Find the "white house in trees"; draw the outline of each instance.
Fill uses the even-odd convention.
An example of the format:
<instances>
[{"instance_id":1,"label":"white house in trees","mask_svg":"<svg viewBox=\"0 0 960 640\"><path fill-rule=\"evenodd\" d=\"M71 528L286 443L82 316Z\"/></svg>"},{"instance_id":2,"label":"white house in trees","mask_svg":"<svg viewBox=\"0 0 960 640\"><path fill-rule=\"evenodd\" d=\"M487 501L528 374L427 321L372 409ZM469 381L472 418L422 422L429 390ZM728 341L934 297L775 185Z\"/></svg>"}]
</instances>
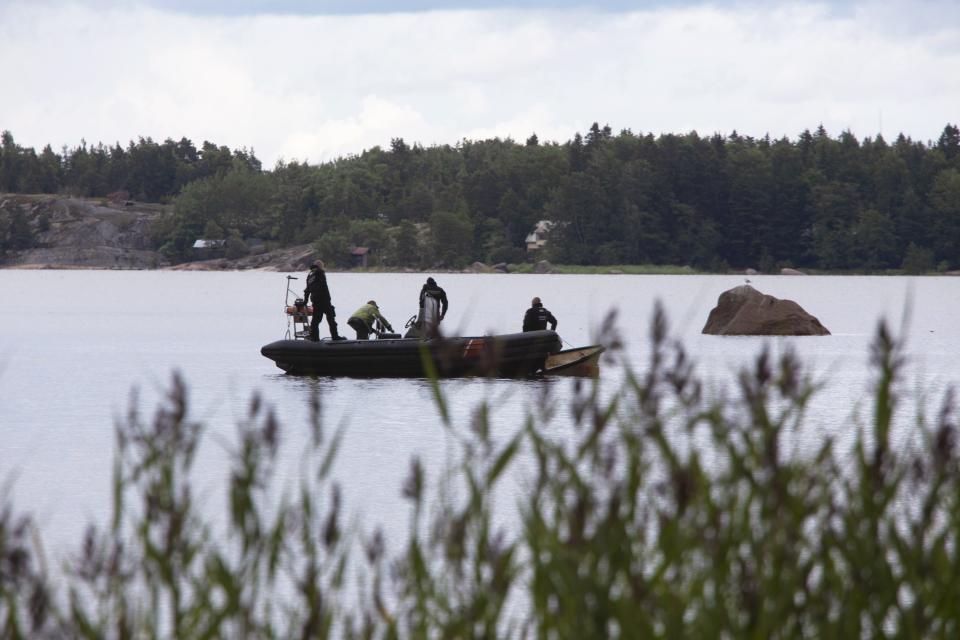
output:
<instances>
[{"instance_id":1,"label":"white house in trees","mask_svg":"<svg viewBox=\"0 0 960 640\"><path fill-rule=\"evenodd\" d=\"M546 243L548 234L555 224L553 221L545 220L541 220L536 224L531 232L526 236L526 247L528 252L536 251L543 247Z\"/></svg>"}]
</instances>

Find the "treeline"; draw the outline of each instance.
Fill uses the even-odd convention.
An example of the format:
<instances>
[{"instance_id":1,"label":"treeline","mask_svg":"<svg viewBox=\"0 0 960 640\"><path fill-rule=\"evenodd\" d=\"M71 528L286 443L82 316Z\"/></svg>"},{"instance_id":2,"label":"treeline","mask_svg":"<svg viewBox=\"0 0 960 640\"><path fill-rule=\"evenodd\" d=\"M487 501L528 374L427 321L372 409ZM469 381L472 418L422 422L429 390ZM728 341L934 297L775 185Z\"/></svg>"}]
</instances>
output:
<instances>
[{"instance_id":1,"label":"treeline","mask_svg":"<svg viewBox=\"0 0 960 640\"><path fill-rule=\"evenodd\" d=\"M84 141L72 150L65 147L57 154L49 144L39 152L17 145L11 132L3 131L0 135L0 192L15 193L63 193L80 197L102 197L116 191L127 191L132 198L147 202L164 202L176 196L191 182L239 168L260 172L261 164L252 151L244 149L232 151L228 148L205 141L199 149L190 141L184 138L179 141L168 139L161 144L149 138L142 138L123 147L118 143L111 146L100 144L91 147Z\"/></svg>"},{"instance_id":2,"label":"treeline","mask_svg":"<svg viewBox=\"0 0 960 640\"><path fill-rule=\"evenodd\" d=\"M688 264L711 270L752 267L767 271L783 266L829 269L905 269L911 272L960 268L960 128L948 124L936 142L917 142L901 134L891 144L881 136L859 139L849 130L834 138L821 126L794 139L727 135L615 133L597 124L565 143L541 144L535 134L523 143L496 139L422 148L397 138L390 145L318 165L286 161L265 172L251 150L234 151L206 142L198 149L187 139L157 143L146 138L125 147L82 146L56 155L48 146L39 155L16 145L5 132L0 157L0 190L66 192L91 197L123 189L137 199L174 201L175 214L156 230L157 242L172 260L190 260L192 242L199 237L232 238L235 250L243 251L242 240L255 237L280 246L312 242L330 262L346 262L350 246L370 247L374 261L389 265L458 266L474 261L517 262L528 258L523 240L539 219L555 222L547 247L536 256L573 264Z\"/></svg>"}]
</instances>

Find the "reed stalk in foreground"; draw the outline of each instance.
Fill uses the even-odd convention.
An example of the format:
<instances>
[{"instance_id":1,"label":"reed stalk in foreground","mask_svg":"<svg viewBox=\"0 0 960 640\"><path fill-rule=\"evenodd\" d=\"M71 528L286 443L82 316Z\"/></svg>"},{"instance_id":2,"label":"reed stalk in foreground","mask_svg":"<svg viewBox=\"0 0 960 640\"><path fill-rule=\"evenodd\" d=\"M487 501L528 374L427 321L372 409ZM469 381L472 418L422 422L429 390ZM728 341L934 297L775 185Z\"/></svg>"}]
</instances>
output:
<instances>
[{"instance_id":1,"label":"reed stalk in foreground","mask_svg":"<svg viewBox=\"0 0 960 640\"><path fill-rule=\"evenodd\" d=\"M557 404L549 385L523 425L492 425L487 405L477 406L468 425L453 424L439 386L435 386L438 410L459 451L459 464L433 479L415 459L399 492L411 505L407 538L388 545L378 529L343 527L345 506L329 473L342 435L324 431L318 397L311 401L311 434L296 488L273 486L282 427L255 397L231 447L232 469L225 483L228 512L217 519L198 508L189 475L205 429L189 417L187 387L175 377L166 401L148 422L134 410L117 429L113 519L89 530L64 572L46 570L33 523L6 501L0 511L0 627L3 637L166 638L423 638L505 637L568 638L646 637L791 638L957 637L960 632L960 490L953 395L948 393L936 418L910 423L913 438L893 440L894 426L909 423L901 408L902 347L881 325L872 346L873 408L860 424L853 417L836 428L857 430L854 447L841 450L828 438L809 450L795 445L817 417L806 414L817 388L790 351L776 359L763 350L724 396L707 395L681 345L669 339L661 310L652 319L650 361L615 393L603 395L596 383L579 384L569 403L575 429L563 439L547 428ZM496 501L496 509L515 509L516 527L498 525L494 505L498 484L509 474L520 475L527 490L519 505ZM516 468L519 458L533 462L530 474ZM612 322L606 326L606 343L617 343Z\"/></svg>"}]
</instances>

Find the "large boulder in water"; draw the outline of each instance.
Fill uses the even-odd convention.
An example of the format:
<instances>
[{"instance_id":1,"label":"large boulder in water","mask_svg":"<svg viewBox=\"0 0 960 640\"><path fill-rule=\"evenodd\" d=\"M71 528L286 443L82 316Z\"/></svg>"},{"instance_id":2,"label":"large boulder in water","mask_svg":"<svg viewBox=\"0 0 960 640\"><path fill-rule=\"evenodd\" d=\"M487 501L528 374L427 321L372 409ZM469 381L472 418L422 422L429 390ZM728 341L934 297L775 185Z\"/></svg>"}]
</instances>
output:
<instances>
[{"instance_id":1,"label":"large boulder in water","mask_svg":"<svg viewBox=\"0 0 960 640\"><path fill-rule=\"evenodd\" d=\"M822 325L817 318L809 314L795 302L788 300L783 300L762 293L748 285L742 285L721 293L715 308L711 312L701 333L716 335L830 335L829 330Z\"/></svg>"}]
</instances>

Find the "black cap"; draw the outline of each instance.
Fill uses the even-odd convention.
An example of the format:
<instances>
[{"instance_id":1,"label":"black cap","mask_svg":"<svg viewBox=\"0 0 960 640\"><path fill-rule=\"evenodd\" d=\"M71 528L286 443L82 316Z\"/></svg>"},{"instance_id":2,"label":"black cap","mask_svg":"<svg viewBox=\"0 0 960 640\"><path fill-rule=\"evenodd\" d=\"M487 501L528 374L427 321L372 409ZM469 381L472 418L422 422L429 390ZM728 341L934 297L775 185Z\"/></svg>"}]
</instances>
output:
<instances>
[{"instance_id":1,"label":"black cap","mask_svg":"<svg viewBox=\"0 0 960 640\"><path fill-rule=\"evenodd\" d=\"M433 286L437 285L436 284L435 280L431 277L428 277L426 283L427 284Z\"/></svg>"}]
</instances>

